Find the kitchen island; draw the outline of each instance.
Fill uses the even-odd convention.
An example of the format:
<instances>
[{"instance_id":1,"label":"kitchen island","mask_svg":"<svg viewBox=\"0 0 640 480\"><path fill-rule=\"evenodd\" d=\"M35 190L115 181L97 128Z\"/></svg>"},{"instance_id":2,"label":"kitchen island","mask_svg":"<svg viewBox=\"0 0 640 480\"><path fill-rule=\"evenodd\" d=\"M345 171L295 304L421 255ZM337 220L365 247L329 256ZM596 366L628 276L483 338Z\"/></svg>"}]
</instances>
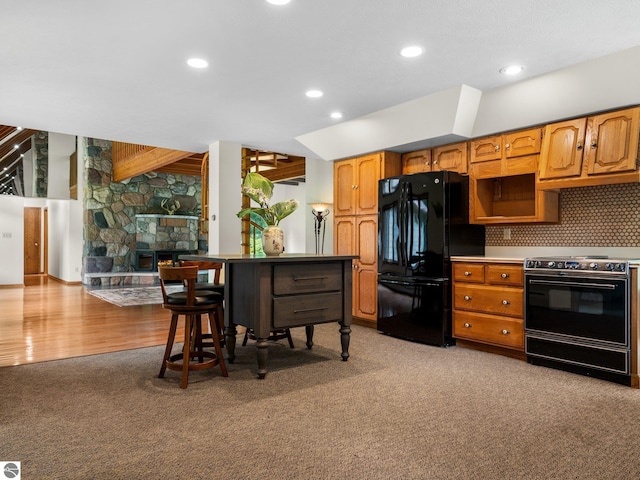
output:
<instances>
[{"instance_id":1,"label":"kitchen island","mask_svg":"<svg viewBox=\"0 0 640 480\"><path fill-rule=\"evenodd\" d=\"M236 325L242 325L252 330L256 338L258 373L258 378L263 379L267 374L268 339L272 331L287 328L305 326L308 349L313 348L313 325L338 321L343 361L347 361L352 319L352 261L357 256L347 255L286 254L275 256L245 254L218 254L214 255L181 255L180 260L219 262L225 265L224 293L225 297L225 338L228 362L233 363L235 359Z\"/></svg>"}]
</instances>

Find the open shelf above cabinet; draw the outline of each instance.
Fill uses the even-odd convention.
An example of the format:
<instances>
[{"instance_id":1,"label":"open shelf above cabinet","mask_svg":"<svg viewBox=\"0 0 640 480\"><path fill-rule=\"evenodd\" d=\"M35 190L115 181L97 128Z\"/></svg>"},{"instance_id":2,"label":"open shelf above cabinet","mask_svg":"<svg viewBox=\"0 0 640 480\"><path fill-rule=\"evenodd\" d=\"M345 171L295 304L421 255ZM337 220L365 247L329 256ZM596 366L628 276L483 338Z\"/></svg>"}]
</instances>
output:
<instances>
[{"instance_id":1,"label":"open shelf above cabinet","mask_svg":"<svg viewBox=\"0 0 640 480\"><path fill-rule=\"evenodd\" d=\"M535 173L482 179L470 177L470 222L477 224L509 224L532 223L557 223L559 219L559 193L555 191L542 191L537 188Z\"/></svg>"}]
</instances>

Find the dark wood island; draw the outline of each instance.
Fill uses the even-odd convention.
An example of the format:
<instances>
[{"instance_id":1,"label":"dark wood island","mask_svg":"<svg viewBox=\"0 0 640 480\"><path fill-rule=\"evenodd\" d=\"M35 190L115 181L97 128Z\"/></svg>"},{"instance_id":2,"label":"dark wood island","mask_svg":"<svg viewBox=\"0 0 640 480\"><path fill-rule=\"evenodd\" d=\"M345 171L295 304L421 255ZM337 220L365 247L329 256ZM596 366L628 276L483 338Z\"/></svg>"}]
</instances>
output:
<instances>
[{"instance_id":1,"label":"dark wood island","mask_svg":"<svg viewBox=\"0 0 640 480\"><path fill-rule=\"evenodd\" d=\"M257 343L258 378L265 378L267 370L268 344L267 340L271 331L279 329L305 326L308 349L313 348L313 325L338 321L343 361L347 361L352 319L352 261L357 256L345 255L284 254L277 256L260 256L248 254L219 254L215 255L181 255L179 259L225 263L225 314L225 338L228 362L233 363L235 359L236 325L242 325L253 330Z\"/></svg>"}]
</instances>

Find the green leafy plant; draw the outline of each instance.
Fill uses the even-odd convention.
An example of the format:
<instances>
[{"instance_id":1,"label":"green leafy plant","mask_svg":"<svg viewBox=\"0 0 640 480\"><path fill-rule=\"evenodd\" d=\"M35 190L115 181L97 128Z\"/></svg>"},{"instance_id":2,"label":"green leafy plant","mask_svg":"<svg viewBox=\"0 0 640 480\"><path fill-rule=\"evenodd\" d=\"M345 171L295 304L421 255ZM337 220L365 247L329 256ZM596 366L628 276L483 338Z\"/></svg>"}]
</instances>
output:
<instances>
[{"instance_id":1,"label":"green leafy plant","mask_svg":"<svg viewBox=\"0 0 640 480\"><path fill-rule=\"evenodd\" d=\"M246 195L252 200L260 205L260 207L250 207L242 209L237 215L240 219L253 213L263 219L266 225L273 225L277 226L282 220L294 212L299 205L299 201L292 199L279 202L269 207L269 202L272 196L274 184L268 179L258 173L249 173L245 178L242 187L242 193Z\"/></svg>"}]
</instances>

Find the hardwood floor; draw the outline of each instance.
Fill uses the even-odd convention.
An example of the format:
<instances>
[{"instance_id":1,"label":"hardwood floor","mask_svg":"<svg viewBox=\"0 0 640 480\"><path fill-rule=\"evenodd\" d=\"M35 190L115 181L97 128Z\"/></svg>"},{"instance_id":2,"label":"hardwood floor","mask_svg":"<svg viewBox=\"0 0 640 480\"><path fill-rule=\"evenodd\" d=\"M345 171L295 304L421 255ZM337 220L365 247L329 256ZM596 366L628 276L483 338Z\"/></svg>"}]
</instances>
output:
<instances>
[{"instance_id":1,"label":"hardwood floor","mask_svg":"<svg viewBox=\"0 0 640 480\"><path fill-rule=\"evenodd\" d=\"M25 280L25 288L0 288L0 367L24 364L166 344L171 313L158 305L119 307L101 300L87 293L83 285L66 285L42 276L34 276Z\"/></svg>"}]
</instances>

